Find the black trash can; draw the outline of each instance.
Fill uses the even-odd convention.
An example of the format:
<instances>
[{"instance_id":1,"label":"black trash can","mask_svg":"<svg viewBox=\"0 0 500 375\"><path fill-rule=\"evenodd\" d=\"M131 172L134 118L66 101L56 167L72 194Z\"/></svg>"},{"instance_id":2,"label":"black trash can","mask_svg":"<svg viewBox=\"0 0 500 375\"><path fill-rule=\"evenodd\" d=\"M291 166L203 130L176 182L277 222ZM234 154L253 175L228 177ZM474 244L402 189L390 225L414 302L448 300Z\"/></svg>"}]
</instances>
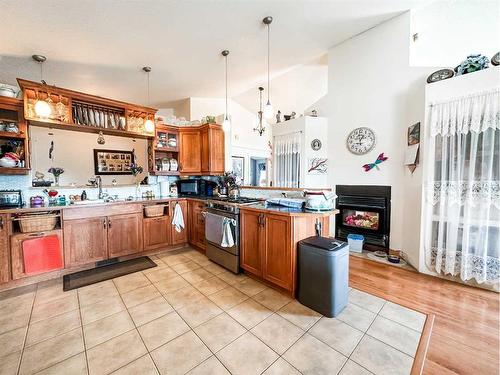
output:
<instances>
[{"instance_id":1,"label":"black trash can","mask_svg":"<svg viewBox=\"0 0 500 375\"><path fill-rule=\"evenodd\" d=\"M329 238L315 236L304 239L298 243L298 291L297 296L300 303L328 317L333 317L338 315L346 306L348 302L349 249L348 243Z\"/></svg>"}]
</instances>

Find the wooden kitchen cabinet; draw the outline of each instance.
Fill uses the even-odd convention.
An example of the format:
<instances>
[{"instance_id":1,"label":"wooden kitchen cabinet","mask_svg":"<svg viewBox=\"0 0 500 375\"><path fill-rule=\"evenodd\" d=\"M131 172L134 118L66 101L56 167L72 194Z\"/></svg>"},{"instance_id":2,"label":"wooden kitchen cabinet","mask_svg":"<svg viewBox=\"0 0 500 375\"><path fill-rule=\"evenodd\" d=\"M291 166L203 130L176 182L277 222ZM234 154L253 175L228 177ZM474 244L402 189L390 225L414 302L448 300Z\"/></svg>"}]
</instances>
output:
<instances>
[{"instance_id":1,"label":"wooden kitchen cabinet","mask_svg":"<svg viewBox=\"0 0 500 375\"><path fill-rule=\"evenodd\" d=\"M143 250L143 227L142 223L143 215L142 213L131 213L133 214L114 215L108 217L107 229L108 255L109 258L124 256L139 252Z\"/></svg>"},{"instance_id":2,"label":"wooden kitchen cabinet","mask_svg":"<svg viewBox=\"0 0 500 375\"><path fill-rule=\"evenodd\" d=\"M199 128L181 128L179 132L179 170L181 174L196 174L201 172L201 140Z\"/></svg>"},{"instance_id":3,"label":"wooden kitchen cabinet","mask_svg":"<svg viewBox=\"0 0 500 375\"><path fill-rule=\"evenodd\" d=\"M65 267L73 267L82 265L107 259L107 217L88 218L67 220L63 221L63 230L65 262Z\"/></svg>"},{"instance_id":4,"label":"wooden kitchen cabinet","mask_svg":"<svg viewBox=\"0 0 500 375\"><path fill-rule=\"evenodd\" d=\"M221 126L217 124L206 124L202 126L193 128L179 128L179 170L181 174L202 174L206 175L217 174L222 174L225 169L225 152L224 133Z\"/></svg>"},{"instance_id":5,"label":"wooden kitchen cabinet","mask_svg":"<svg viewBox=\"0 0 500 375\"><path fill-rule=\"evenodd\" d=\"M171 244L171 225L169 216L159 216L161 217L144 218L143 222L144 244L144 250L152 250L160 248L167 246Z\"/></svg>"},{"instance_id":6,"label":"wooden kitchen cabinet","mask_svg":"<svg viewBox=\"0 0 500 375\"><path fill-rule=\"evenodd\" d=\"M10 263L9 250L10 249L9 242L9 226L8 215L2 214L0 217L0 284L10 281L10 272L9 267Z\"/></svg>"},{"instance_id":7,"label":"wooden kitchen cabinet","mask_svg":"<svg viewBox=\"0 0 500 375\"><path fill-rule=\"evenodd\" d=\"M297 245L300 240L315 235L315 226L316 220L321 220L324 234L329 232L329 216L309 214L297 215L278 214L269 211L243 207L240 210L241 245L240 254L240 265L244 270L273 284L294 294L296 289L296 261Z\"/></svg>"},{"instance_id":8,"label":"wooden kitchen cabinet","mask_svg":"<svg viewBox=\"0 0 500 375\"><path fill-rule=\"evenodd\" d=\"M190 200L188 203L188 212L189 234L189 243L199 248L204 250L206 249L205 238L205 213L206 215L205 206L205 202L200 201Z\"/></svg>"},{"instance_id":9,"label":"wooden kitchen cabinet","mask_svg":"<svg viewBox=\"0 0 500 375\"><path fill-rule=\"evenodd\" d=\"M188 227L189 223L188 214L187 201L171 201L169 209L169 222L171 234L171 241L172 245L182 244L188 242ZM174 211L176 205L180 206L182 211L185 225L184 230L183 228L180 233L176 231L174 226L171 223L173 219Z\"/></svg>"},{"instance_id":10,"label":"wooden kitchen cabinet","mask_svg":"<svg viewBox=\"0 0 500 375\"><path fill-rule=\"evenodd\" d=\"M206 124L201 131L201 170L202 174L222 174L225 169L225 155L224 132L220 126L215 124Z\"/></svg>"},{"instance_id":11,"label":"wooden kitchen cabinet","mask_svg":"<svg viewBox=\"0 0 500 375\"><path fill-rule=\"evenodd\" d=\"M263 266L262 261L262 256L264 244L264 236L262 233L262 227L261 223L264 215L261 213L253 211L241 211L240 218L240 234L241 242L240 265L243 269L257 276L262 276L262 270Z\"/></svg>"}]
</instances>

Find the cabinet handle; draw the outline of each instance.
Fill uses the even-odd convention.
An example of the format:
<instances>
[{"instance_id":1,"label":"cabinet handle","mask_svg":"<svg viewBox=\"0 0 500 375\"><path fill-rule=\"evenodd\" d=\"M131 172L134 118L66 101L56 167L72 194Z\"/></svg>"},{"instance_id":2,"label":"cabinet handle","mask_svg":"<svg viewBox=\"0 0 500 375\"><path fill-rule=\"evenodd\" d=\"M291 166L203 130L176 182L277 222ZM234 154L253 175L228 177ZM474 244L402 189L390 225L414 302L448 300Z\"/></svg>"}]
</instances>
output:
<instances>
[{"instance_id":1,"label":"cabinet handle","mask_svg":"<svg viewBox=\"0 0 500 375\"><path fill-rule=\"evenodd\" d=\"M4 222L3 217L0 217L0 229L4 229Z\"/></svg>"},{"instance_id":2,"label":"cabinet handle","mask_svg":"<svg viewBox=\"0 0 500 375\"><path fill-rule=\"evenodd\" d=\"M32 233L27 236L31 237L40 237L45 235L45 233L43 232L40 232L36 233Z\"/></svg>"},{"instance_id":3,"label":"cabinet handle","mask_svg":"<svg viewBox=\"0 0 500 375\"><path fill-rule=\"evenodd\" d=\"M105 219L103 219L103 228L106 229L107 227L107 220Z\"/></svg>"},{"instance_id":4,"label":"cabinet handle","mask_svg":"<svg viewBox=\"0 0 500 375\"><path fill-rule=\"evenodd\" d=\"M108 218L108 228L111 228L112 227L111 222L110 218L109 220Z\"/></svg>"}]
</instances>

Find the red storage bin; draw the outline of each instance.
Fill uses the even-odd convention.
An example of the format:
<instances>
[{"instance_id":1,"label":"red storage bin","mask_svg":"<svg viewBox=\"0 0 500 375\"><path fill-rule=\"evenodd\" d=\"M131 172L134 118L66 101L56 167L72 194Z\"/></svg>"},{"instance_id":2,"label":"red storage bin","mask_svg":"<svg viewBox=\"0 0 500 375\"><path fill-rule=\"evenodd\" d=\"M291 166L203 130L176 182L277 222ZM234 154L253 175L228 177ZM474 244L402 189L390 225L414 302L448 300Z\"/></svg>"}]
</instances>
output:
<instances>
[{"instance_id":1,"label":"red storage bin","mask_svg":"<svg viewBox=\"0 0 500 375\"><path fill-rule=\"evenodd\" d=\"M60 241L58 235L51 235L47 236L24 240L22 245L25 274L30 274L43 272L60 269L63 267Z\"/></svg>"}]
</instances>

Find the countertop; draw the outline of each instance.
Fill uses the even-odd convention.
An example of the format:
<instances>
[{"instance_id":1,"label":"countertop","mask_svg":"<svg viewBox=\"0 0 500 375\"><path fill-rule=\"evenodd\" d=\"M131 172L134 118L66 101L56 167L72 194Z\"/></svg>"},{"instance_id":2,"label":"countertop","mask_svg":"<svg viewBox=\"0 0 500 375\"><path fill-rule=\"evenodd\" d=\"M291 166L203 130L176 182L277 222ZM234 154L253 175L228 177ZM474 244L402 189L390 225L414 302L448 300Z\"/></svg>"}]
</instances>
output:
<instances>
[{"instance_id":1,"label":"countertop","mask_svg":"<svg viewBox=\"0 0 500 375\"><path fill-rule=\"evenodd\" d=\"M0 214L13 214L30 212L45 211L57 211L61 210L91 207L100 207L114 205L127 204L138 203L142 204L153 203L161 203L165 202L181 200L185 200L185 197L159 197L157 198L135 198L131 200L121 200L112 202L102 203L72 204L68 203L64 205L52 205L46 204L42 206L37 207L33 207L26 205L21 207L17 207L7 208L0 209Z\"/></svg>"},{"instance_id":2,"label":"countertop","mask_svg":"<svg viewBox=\"0 0 500 375\"><path fill-rule=\"evenodd\" d=\"M334 215L340 212L336 209L327 211L312 211L303 209L291 208L282 206L263 203L255 203L257 204L248 205L240 207L240 210L246 210L255 211L268 212L290 216L308 216L310 215L320 217L324 217Z\"/></svg>"}]
</instances>

